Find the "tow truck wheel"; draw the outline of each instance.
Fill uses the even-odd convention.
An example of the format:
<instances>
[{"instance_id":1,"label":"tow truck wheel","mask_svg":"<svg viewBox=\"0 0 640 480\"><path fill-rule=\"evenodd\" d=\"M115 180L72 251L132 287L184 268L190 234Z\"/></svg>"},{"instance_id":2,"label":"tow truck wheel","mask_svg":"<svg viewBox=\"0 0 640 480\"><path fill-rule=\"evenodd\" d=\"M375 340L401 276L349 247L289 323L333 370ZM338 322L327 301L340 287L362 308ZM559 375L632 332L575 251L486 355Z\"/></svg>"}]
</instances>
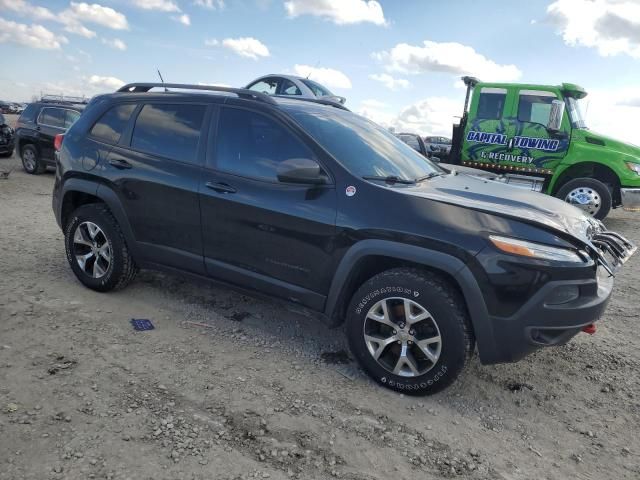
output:
<instances>
[{"instance_id":1,"label":"tow truck wheel","mask_svg":"<svg viewBox=\"0 0 640 480\"><path fill-rule=\"evenodd\" d=\"M555 196L583 210L586 214L598 219L602 219L606 217L611 210L612 202L611 190L601 181L591 178L578 178L569 181L560 188Z\"/></svg>"}]
</instances>

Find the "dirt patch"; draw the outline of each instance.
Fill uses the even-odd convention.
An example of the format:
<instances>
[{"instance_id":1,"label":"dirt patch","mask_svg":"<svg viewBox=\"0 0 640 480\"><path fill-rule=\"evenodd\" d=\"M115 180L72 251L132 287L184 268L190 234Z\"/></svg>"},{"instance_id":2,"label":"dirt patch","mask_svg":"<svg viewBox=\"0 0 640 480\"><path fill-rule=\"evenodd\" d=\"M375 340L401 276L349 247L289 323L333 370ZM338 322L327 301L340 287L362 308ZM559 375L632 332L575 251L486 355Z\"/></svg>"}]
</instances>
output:
<instances>
[{"instance_id":1,"label":"dirt patch","mask_svg":"<svg viewBox=\"0 0 640 480\"><path fill-rule=\"evenodd\" d=\"M101 295L80 286L66 263L62 236L51 213L50 196L54 175L28 176L18 167L0 188L0 480L29 479L290 479L493 479L640 478L639 402L640 338L637 327L640 267L640 255L635 256L616 279L616 291L595 336L581 335L564 347L541 351L516 364L482 367L476 359L453 387L433 397L412 398L392 393L370 382L352 363L342 329L328 330L317 321L274 304L190 279L146 271L125 291ZM606 224L639 242L638 214L615 211ZM151 319L154 331L134 332L129 321L133 318ZM14 158L0 160L0 168L20 166Z\"/></svg>"}]
</instances>

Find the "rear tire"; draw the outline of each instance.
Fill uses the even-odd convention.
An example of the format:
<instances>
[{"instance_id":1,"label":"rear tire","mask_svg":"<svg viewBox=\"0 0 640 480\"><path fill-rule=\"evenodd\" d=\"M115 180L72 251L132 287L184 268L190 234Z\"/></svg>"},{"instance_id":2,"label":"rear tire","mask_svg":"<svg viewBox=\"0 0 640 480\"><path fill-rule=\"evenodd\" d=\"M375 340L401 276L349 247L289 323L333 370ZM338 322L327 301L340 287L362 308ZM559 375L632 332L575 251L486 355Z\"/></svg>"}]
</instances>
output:
<instances>
[{"instance_id":1,"label":"rear tire","mask_svg":"<svg viewBox=\"0 0 640 480\"><path fill-rule=\"evenodd\" d=\"M610 211L612 206L612 195L610 189L602 182L596 179L584 177L570 180L559 189L555 196L583 210L588 215L598 219L604 219Z\"/></svg>"},{"instance_id":2,"label":"rear tire","mask_svg":"<svg viewBox=\"0 0 640 480\"><path fill-rule=\"evenodd\" d=\"M39 157L37 150L34 145L29 144L24 146L20 150L21 158L24 170L30 174L39 174L45 171L46 166Z\"/></svg>"},{"instance_id":3,"label":"rear tire","mask_svg":"<svg viewBox=\"0 0 640 480\"><path fill-rule=\"evenodd\" d=\"M65 228L65 243L67 258L72 270L80 282L89 288L102 292L123 288L132 281L137 272L137 268L131 256L123 234L117 222L105 204L93 204L83 205L74 211Z\"/></svg>"},{"instance_id":4,"label":"rear tire","mask_svg":"<svg viewBox=\"0 0 640 480\"><path fill-rule=\"evenodd\" d=\"M474 350L475 341L463 298L445 279L435 274L412 268L399 268L386 271L375 276L362 285L352 298L347 314L347 332L350 348L362 367L374 381L393 390L412 395L426 395L436 393L451 384L463 370Z\"/></svg>"}]
</instances>

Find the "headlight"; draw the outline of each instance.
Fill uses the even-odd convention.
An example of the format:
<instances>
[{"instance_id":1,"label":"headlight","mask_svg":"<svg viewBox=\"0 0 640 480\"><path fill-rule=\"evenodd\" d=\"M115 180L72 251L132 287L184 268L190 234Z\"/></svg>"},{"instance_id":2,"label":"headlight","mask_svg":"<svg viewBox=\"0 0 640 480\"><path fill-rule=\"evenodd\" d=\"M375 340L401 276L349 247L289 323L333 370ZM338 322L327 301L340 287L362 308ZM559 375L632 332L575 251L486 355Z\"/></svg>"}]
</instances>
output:
<instances>
[{"instance_id":1,"label":"headlight","mask_svg":"<svg viewBox=\"0 0 640 480\"><path fill-rule=\"evenodd\" d=\"M515 239L507 237L495 236L489 236L492 243L500 250L510 254L532 258L554 261L558 261L578 263L584 263L584 260L575 252L571 250Z\"/></svg>"},{"instance_id":2,"label":"headlight","mask_svg":"<svg viewBox=\"0 0 640 480\"><path fill-rule=\"evenodd\" d=\"M626 162L627 167L632 171L638 175L640 175L640 163Z\"/></svg>"}]
</instances>

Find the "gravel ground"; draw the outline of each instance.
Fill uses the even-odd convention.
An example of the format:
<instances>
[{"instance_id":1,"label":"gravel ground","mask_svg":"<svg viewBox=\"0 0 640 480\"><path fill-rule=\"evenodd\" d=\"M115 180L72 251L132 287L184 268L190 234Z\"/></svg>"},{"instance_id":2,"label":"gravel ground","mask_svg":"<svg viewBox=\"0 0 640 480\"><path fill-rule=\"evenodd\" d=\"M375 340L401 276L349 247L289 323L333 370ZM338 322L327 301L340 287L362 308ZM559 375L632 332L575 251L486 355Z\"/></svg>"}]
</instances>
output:
<instances>
[{"instance_id":1,"label":"gravel ground","mask_svg":"<svg viewBox=\"0 0 640 480\"><path fill-rule=\"evenodd\" d=\"M441 394L422 398L406 397L375 386L360 372L347 352L343 329L331 330L293 310L194 280L145 271L125 290L103 295L82 287L67 266L62 237L50 208L53 173L30 177L17 167L0 187L0 480L29 479L328 479L468 479L640 479L640 409L637 287L640 254L633 258L617 278L614 296L595 336L581 334L568 346L540 351L518 364L483 367L475 359L457 383ZM615 211L605 223L636 241L640 240L637 214ZM134 333L129 319L151 318L156 330ZM0 160L0 170L20 165L16 158Z\"/></svg>"}]
</instances>

